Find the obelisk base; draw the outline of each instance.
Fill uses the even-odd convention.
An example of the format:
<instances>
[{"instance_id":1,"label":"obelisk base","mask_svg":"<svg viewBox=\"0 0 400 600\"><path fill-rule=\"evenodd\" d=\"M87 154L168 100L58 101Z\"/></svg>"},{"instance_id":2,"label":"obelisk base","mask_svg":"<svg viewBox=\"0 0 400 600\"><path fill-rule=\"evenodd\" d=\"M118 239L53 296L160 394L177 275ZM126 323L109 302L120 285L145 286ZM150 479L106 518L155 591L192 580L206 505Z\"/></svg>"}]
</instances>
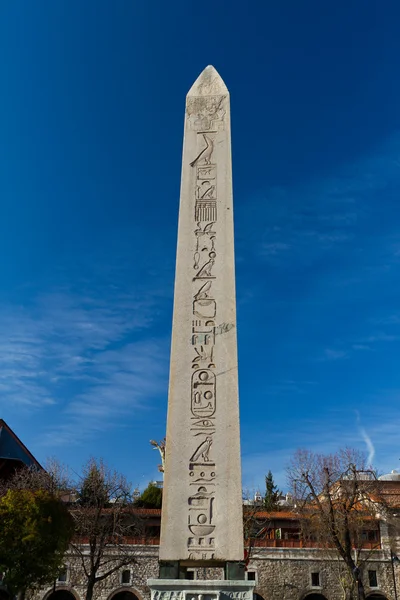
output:
<instances>
[{"instance_id":1,"label":"obelisk base","mask_svg":"<svg viewBox=\"0 0 400 600\"><path fill-rule=\"evenodd\" d=\"M239 580L197 580L175 579L149 579L147 583L151 591L151 600L253 600L253 590L255 586L255 581Z\"/></svg>"},{"instance_id":2,"label":"obelisk base","mask_svg":"<svg viewBox=\"0 0 400 600\"><path fill-rule=\"evenodd\" d=\"M215 567L219 567L224 569L225 576L224 580L245 580L245 563L242 561L229 561L225 562L217 561L189 561L160 561L159 565L160 569L159 574L160 579L186 579L187 568L190 567Z\"/></svg>"}]
</instances>

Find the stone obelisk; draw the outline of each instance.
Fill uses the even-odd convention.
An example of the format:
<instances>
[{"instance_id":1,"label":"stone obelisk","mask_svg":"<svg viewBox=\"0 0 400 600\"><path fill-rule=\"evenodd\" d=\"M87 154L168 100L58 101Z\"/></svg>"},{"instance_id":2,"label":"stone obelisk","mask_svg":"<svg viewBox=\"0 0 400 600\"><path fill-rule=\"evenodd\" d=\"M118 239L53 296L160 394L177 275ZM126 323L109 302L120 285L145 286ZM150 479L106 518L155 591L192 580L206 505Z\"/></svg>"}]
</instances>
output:
<instances>
[{"instance_id":1,"label":"stone obelisk","mask_svg":"<svg viewBox=\"0 0 400 600\"><path fill-rule=\"evenodd\" d=\"M166 456L160 548L160 562L177 562L181 565L199 564L215 564L244 561L239 424L233 217L229 91L213 66L208 66L197 79L187 95L185 120L173 321L168 406Z\"/></svg>"}]
</instances>

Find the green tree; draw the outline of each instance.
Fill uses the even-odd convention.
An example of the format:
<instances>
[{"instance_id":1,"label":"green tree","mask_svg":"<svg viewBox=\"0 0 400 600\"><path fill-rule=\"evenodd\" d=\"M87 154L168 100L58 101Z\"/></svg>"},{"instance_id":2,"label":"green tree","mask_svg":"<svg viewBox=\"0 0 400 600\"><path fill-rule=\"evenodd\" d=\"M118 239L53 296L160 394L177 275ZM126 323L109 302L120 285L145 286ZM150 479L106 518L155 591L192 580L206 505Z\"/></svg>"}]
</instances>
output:
<instances>
[{"instance_id":1,"label":"green tree","mask_svg":"<svg viewBox=\"0 0 400 600\"><path fill-rule=\"evenodd\" d=\"M73 534L73 522L67 508L57 497L45 490L11 489L0 500L0 569L4 574L4 582L11 595L17 595L22 599L27 591L52 582L57 576L62 565L64 556Z\"/></svg>"},{"instance_id":2,"label":"green tree","mask_svg":"<svg viewBox=\"0 0 400 600\"><path fill-rule=\"evenodd\" d=\"M86 587L85 600L92 600L93 595L96 585L107 578L122 567L134 564L136 560L131 545L127 544L128 538L142 534L142 522L135 513L130 487L123 475L108 468L102 460L90 459L84 469L83 477L77 485L75 491L77 502L71 509L71 513L74 519L76 534L71 544L73 550L79 561L86 579Z\"/></svg>"},{"instance_id":3,"label":"green tree","mask_svg":"<svg viewBox=\"0 0 400 600\"><path fill-rule=\"evenodd\" d=\"M275 484L271 470L269 470L267 475L265 478L266 490L264 500L264 506L267 511L276 511L280 508L279 504L280 492Z\"/></svg>"},{"instance_id":4,"label":"green tree","mask_svg":"<svg viewBox=\"0 0 400 600\"><path fill-rule=\"evenodd\" d=\"M162 489L158 487L151 481L139 498L135 502L135 506L143 508L161 508L162 504Z\"/></svg>"}]
</instances>

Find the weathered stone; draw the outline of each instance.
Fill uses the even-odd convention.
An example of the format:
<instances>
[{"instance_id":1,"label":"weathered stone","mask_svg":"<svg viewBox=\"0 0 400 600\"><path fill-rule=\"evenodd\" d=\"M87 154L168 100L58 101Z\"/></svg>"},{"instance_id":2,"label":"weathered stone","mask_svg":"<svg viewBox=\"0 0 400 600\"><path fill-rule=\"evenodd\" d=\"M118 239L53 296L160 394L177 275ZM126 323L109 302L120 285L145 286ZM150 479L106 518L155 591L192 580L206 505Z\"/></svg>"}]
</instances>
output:
<instances>
[{"instance_id":1,"label":"weathered stone","mask_svg":"<svg viewBox=\"0 0 400 600\"><path fill-rule=\"evenodd\" d=\"M340 584L338 568L341 563L334 559L327 559L325 550L315 549L265 548L255 548L252 553L248 569L255 574L255 592L265 600L304 600L308 594L318 592L328 600L343 600L343 590ZM147 584L147 579L154 580L158 574L158 546L138 546L132 549L136 562L130 567L124 567L97 585L94 592L94 600L112 600L115 595L121 591L133 593L138 600L150 600L150 590ZM397 589L400 590L400 568L396 563L392 569L389 548L369 552L369 558L363 571L363 579L367 594L379 593L390 600L395 600L394 575L397 581ZM78 558L71 553L67 556L65 561L68 566L68 577L66 583L57 583L37 591L33 600L47 600L54 590L69 590L77 600L84 600L86 588L85 584L86 580ZM195 580L204 585L204 581L217 580L221 587L232 582L221 581L223 577L223 569L198 567L193 569ZM376 570L378 588L370 588L368 580L368 570ZM125 568L131 568L132 576L130 584L122 584L121 575ZM320 573L320 587L312 586L311 572ZM124 600L137 600L133 597L126 596ZM190 586L193 582L184 581ZM56 596L48 600L57 600Z\"/></svg>"},{"instance_id":2,"label":"weathered stone","mask_svg":"<svg viewBox=\"0 0 400 600\"><path fill-rule=\"evenodd\" d=\"M166 459L160 551L160 561L243 561L242 500L239 431L236 319L229 92L216 70L210 65L202 72L187 95L183 155L171 355L167 429Z\"/></svg>"},{"instance_id":3,"label":"weathered stone","mask_svg":"<svg viewBox=\"0 0 400 600\"><path fill-rule=\"evenodd\" d=\"M253 600L253 594L254 582L244 581L202 580L168 580L154 579L148 581L151 591L151 600Z\"/></svg>"}]
</instances>

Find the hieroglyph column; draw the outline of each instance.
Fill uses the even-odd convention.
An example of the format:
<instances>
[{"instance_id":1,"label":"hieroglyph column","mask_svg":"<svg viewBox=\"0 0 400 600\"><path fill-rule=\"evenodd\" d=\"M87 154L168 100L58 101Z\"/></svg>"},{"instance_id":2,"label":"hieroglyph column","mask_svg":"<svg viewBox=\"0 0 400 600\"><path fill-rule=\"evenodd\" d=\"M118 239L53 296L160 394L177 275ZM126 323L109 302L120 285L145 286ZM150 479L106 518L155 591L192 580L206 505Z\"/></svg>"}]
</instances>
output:
<instances>
[{"instance_id":1,"label":"hieroglyph column","mask_svg":"<svg viewBox=\"0 0 400 600\"><path fill-rule=\"evenodd\" d=\"M229 92L220 76L212 66L207 66L187 94L184 137L172 338L168 407L166 458L161 534L160 561L243 561L242 499L239 430L235 284Z\"/></svg>"}]
</instances>

